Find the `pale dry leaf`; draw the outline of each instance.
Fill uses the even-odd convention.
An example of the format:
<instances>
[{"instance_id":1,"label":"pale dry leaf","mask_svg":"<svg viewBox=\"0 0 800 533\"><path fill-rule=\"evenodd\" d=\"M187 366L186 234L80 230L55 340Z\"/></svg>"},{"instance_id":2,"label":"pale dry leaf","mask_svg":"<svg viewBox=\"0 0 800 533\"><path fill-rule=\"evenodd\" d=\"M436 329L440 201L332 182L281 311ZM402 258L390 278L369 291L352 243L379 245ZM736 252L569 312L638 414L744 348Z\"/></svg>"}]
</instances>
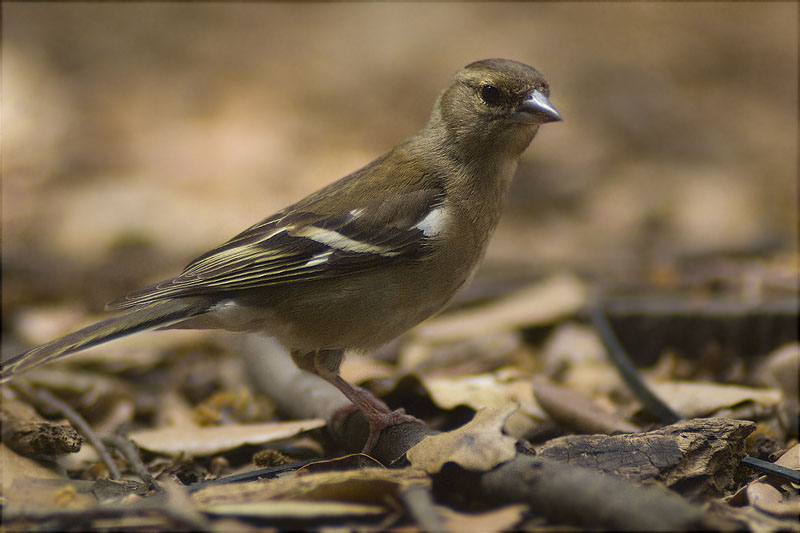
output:
<instances>
[{"instance_id":1,"label":"pale dry leaf","mask_svg":"<svg viewBox=\"0 0 800 533\"><path fill-rule=\"evenodd\" d=\"M749 484L746 491L749 503L760 510L771 515L786 516L794 516L796 517L800 515L800 500L796 499L790 500L785 500L781 492L776 488L770 484L756 481Z\"/></svg>"},{"instance_id":2,"label":"pale dry leaf","mask_svg":"<svg viewBox=\"0 0 800 533\"><path fill-rule=\"evenodd\" d=\"M688 418L695 418L710 415L722 409L726 409L747 402L751 402L763 408L773 408L778 405L782 396L780 390L711 383L673 381L675 382L659 382L650 384L654 392L671 407L680 414Z\"/></svg>"},{"instance_id":3,"label":"pale dry leaf","mask_svg":"<svg viewBox=\"0 0 800 533\"><path fill-rule=\"evenodd\" d=\"M389 496L394 495L412 485L422 483L429 486L431 481L425 472L416 468L393 469L379 468L365 468L358 470L335 471L311 473L297 473L273 479L231 484L209 486L192 494L192 498L201 505L212 505L235 504L278 499L323 500L349 501L361 504L372 502L380 504Z\"/></svg>"},{"instance_id":4,"label":"pale dry leaf","mask_svg":"<svg viewBox=\"0 0 800 533\"><path fill-rule=\"evenodd\" d=\"M511 378L505 379L495 374L483 374L479 375L451 377L433 377L423 378L422 381L435 404L444 409L451 409L463 404L476 410L488 407L500 408L510 403L517 403L523 413L537 420L543 420L548 417L536 401L533 392L533 386L530 379Z\"/></svg>"},{"instance_id":5,"label":"pale dry leaf","mask_svg":"<svg viewBox=\"0 0 800 533\"><path fill-rule=\"evenodd\" d=\"M522 520L528 509L528 505L517 504L506 506L481 513L463 513L444 506L436 507L444 521L448 531L458 532L491 533L507 531L512 531Z\"/></svg>"},{"instance_id":6,"label":"pale dry leaf","mask_svg":"<svg viewBox=\"0 0 800 533\"><path fill-rule=\"evenodd\" d=\"M534 420L529 416L518 409L509 418L503 428L503 432L516 440L523 439L530 435L542 421L540 420Z\"/></svg>"},{"instance_id":7,"label":"pale dry leaf","mask_svg":"<svg viewBox=\"0 0 800 533\"><path fill-rule=\"evenodd\" d=\"M483 472L511 459L516 455L515 439L503 434L503 428L510 417L517 409L516 405L508 404L499 409L485 408L478 411L472 421L457 430L426 437L407 452L407 458L412 465L432 474L438 473L446 462L453 462L468 470Z\"/></svg>"},{"instance_id":8,"label":"pale dry leaf","mask_svg":"<svg viewBox=\"0 0 800 533\"><path fill-rule=\"evenodd\" d=\"M204 456L229 450L245 444L261 444L288 438L303 432L325 426L325 421L321 419L310 419L300 421L253 424L230 425L192 428L188 427L166 427L158 429L137 431L129 434L129 438L140 447L159 453L171 456L182 454L186 456Z\"/></svg>"},{"instance_id":9,"label":"pale dry leaf","mask_svg":"<svg viewBox=\"0 0 800 533\"><path fill-rule=\"evenodd\" d=\"M796 470L800 470L800 444L795 444L795 445L778 458L774 463L777 465Z\"/></svg>"},{"instance_id":10,"label":"pale dry leaf","mask_svg":"<svg viewBox=\"0 0 800 533\"><path fill-rule=\"evenodd\" d=\"M587 291L585 285L575 276L567 274L559 274L526 288L515 292L496 301L471 309L453 312L425 322L412 331L412 335L430 342L446 342L536 325L549 324L574 313L585 304Z\"/></svg>"},{"instance_id":11,"label":"pale dry leaf","mask_svg":"<svg viewBox=\"0 0 800 533\"><path fill-rule=\"evenodd\" d=\"M314 500L309 501L295 500L289 500L277 501L272 500L263 502L231 503L220 505L208 505L199 509L211 515L234 517L281 518L293 518L303 520L318 518L325 518L369 516L379 515L388 512L385 506Z\"/></svg>"},{"instance_id":12,"label":"pale dry leaf","mask_svg":"<svg viewBox=\"0 0 800 533\"><path fill-rule=\"evenodd\" d=\"M766 483L756 481L749 484L747 488L747 496L749 502L759 508L762 504L769 503L777 503L782 501L782 496L780 491L771 485Z\"/></svg>"}]
</instances>

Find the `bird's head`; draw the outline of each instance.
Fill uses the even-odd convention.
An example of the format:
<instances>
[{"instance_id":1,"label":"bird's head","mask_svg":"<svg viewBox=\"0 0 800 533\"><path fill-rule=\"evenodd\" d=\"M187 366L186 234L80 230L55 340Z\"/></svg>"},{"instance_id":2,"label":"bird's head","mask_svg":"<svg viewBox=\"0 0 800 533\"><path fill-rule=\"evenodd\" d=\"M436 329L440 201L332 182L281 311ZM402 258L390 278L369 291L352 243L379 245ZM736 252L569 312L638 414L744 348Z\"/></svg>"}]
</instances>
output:
<instances>
[{"instance_id":1,"label":"bird's head","mask_svg":"<svg viewBox=\"0 0 800 533\"><path fill-rule=\"evenodd\" d=\"M450 86L441 93L435 106L431 125L446 129L448 140L462 147L469 146L471 152L482 146L488 149L499 149L517 156L527 147L541 124L562 120L561 115L549 100L550 91L548 83L540 72L526 64L504 59L486 59L469 64L456 74Z\"/></svg>"}]
</instances>

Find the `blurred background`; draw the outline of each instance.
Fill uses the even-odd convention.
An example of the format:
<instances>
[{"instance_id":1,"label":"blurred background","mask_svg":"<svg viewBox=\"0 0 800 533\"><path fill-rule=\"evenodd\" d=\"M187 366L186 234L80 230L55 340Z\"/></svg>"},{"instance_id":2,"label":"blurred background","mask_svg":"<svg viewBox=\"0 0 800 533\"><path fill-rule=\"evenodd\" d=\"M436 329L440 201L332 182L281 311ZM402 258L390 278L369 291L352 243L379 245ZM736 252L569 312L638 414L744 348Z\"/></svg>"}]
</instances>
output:
<instances>
[{"instance_id":1,"label":"blurred background","mask_svg":"<svg viewBox=\"0 0 800 533\"><path fill-rule=\"evenodd\" d=\"M758 258L793 253L797 243L798 6L794 3L281 4L3 3L2 12L3 326L22 308L43 303L76 302L93 312L130 289L177 273L191 259L293 201L369 162L424 125L436 96L456 70L475 60L501 56L534 65L550 79L551 97L566 121L544 126L522 160L503 220L487 254L485 267L539 273L568 270L599 281L656 279L687 258L737 256Z\"/></svg>"}]
</instances>

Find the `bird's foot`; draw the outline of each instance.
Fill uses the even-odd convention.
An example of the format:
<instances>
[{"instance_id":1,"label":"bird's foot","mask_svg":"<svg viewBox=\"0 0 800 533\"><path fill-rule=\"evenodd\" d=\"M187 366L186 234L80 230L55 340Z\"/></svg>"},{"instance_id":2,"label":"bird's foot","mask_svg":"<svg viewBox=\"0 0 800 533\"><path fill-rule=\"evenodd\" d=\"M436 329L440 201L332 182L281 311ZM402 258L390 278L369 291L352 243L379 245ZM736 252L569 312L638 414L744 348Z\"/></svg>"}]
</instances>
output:
<instances>
[{"instance_id":1,"label":"bird's foot","mask_svg":"<svg viewBox=\"0 0 800 533\"><path fill-rule=\"evenodd\" d=\"M369 435L361 453L367 454L371 452L377 443L383 430L392 426L407 423L411 423L424 426L424 422L411 415L407 414L403 408L385 413L375 416L367 417L370 429Z\"/></svg>"},{"instance_id":2,"label":"bird's foot","mask_svg":"<svg viewBox=\"0 0 800 533\"><path fill-rule=\"evenodd\" d=\"M383 430L392 426L407 423L411 423L424 426L424 421L406 413L404 409L391 410L387 405L368 391L359 387L352 387L358 399L353 405L344 407L336 412L332 418L332 427L338 427L346 416L355 411L360 411L369 425L369 434L361 452L367 454L373 450L378 441Z\"/></svg>"}]
</instances>

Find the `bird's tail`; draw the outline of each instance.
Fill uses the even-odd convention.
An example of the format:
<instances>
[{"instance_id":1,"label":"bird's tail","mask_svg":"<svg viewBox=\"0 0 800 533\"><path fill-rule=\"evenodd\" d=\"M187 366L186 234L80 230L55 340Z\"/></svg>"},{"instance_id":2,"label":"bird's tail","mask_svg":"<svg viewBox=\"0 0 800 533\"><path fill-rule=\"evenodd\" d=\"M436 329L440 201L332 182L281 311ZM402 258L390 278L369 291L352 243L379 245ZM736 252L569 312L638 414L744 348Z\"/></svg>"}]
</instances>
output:
<instances>
[{"instance_id":1,"label":"bird's tail","mask_svg":"<svg viewBox=\"0 0 800 533\"><path fill-rule=\"evenodd\" d=\"M168 327L177 324L190 317L208 312L209 302L202 298L182 298L171 300L163 300L96 323L80 330L29 350L3 362L0 371L0 383L4 383L21 373L61 357L131 334L142 331Z\"/></svg>"}]
</instances>

